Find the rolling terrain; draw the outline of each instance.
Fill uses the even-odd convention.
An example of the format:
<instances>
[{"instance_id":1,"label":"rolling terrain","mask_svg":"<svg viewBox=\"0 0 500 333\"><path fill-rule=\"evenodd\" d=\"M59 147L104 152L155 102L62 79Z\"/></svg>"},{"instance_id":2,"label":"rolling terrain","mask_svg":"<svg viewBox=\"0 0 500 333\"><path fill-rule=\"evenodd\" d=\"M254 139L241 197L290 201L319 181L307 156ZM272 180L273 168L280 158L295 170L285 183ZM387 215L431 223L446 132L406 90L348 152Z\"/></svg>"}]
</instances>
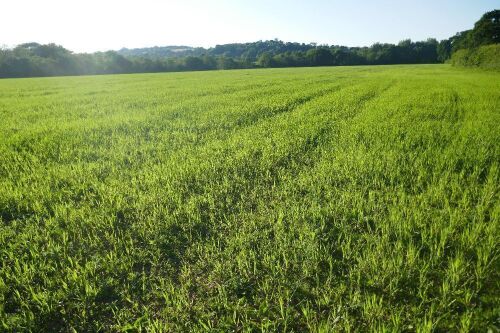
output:
<instances>
[{"instance_id":1,"label":"rolling terrain","mask_svg":"<svg viewBox=\"0 0 500 333\"><path fill-rule=\"evenodd\" d=\"M462 70L445 65L404 65L252 70L0 80L0 330L9 332L128 331L169 332L332 331L483 331L499 329L500 293L500 73Z\"/></svg>"}]
</instances>

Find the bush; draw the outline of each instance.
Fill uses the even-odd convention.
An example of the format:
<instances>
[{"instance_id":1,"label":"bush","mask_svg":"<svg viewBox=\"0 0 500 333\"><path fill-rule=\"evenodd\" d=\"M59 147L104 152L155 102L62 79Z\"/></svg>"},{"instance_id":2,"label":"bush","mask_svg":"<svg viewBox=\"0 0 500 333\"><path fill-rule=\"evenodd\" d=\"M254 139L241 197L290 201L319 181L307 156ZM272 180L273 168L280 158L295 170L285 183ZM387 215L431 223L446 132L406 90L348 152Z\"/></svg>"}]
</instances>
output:
<instances>
[{"instance_id":1,"label":"bush","mask_svg":"<svg viewBox=\"0 0 500 333\"><path fill-rule=\"evenodd\" d=\"M491 45L487 45L476 48L470 49L464 49L456 51L452 56L451 60L452 66L475 67L489 69L500 69L500 44L493 44Z\"/></svg>"}]
</instances>

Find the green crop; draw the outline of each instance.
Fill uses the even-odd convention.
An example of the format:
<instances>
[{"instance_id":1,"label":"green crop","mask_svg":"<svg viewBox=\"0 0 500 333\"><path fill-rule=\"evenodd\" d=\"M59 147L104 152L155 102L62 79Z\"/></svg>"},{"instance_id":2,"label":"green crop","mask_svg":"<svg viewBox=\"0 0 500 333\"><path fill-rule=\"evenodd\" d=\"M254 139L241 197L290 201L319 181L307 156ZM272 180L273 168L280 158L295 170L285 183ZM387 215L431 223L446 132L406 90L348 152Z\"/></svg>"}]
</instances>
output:
<instances>
[{"instance_id":1,"label":"green crop","mask_svg":"<svg viewBox=\"0 0 500 333\"><path fill-rule=\"evenodd\" d=\"M411 332L499 330L500 319L500 73L472 72L443 65L315 68L0 80L0 331L67 332L113 331L176 332L254 332L407 331Z\"/></svg>"}]
</instances>

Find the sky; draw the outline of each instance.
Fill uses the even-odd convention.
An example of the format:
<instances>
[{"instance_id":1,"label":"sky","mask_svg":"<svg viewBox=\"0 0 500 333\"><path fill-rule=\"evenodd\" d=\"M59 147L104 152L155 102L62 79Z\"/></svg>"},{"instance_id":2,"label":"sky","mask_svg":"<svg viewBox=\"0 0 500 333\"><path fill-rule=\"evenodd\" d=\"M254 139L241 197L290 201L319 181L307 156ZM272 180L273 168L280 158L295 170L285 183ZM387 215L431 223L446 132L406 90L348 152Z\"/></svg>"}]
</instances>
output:
<instances>
[{"instance_id":1,"label":"sky","mask_svg":"<svg viewBox=\"0 0 500 333\"><path fill-rule=\"evenodd\" d=\"M219 44L274 39L297 42L354 46L369 46L376 42L396 43L403 39L422 40L433 37L439 40L447 38L460 31L472 28L473 24L487 11L500 8L500 0L297 0L221 0L217 1L189 0L1 0L0 45L10 47L25 42L54 43L59 44L75 52L89 52L153 46L180 45L210 47Z\"/></svg>"}]
</instances>

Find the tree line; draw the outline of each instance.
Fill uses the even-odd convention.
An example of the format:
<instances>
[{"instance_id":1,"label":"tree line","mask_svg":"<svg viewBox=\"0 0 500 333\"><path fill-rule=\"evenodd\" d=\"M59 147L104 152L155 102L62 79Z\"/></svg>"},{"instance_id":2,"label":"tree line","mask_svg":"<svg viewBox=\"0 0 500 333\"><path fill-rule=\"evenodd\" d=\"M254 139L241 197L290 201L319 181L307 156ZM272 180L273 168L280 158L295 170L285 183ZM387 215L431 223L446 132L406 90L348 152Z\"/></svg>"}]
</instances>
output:
<instances>
[{"instance_id":1,"label":"tree line","mask_svg":"<svg viewBox=\"0 0 500 333\"><path fill-rule=\"evenodd\" d=\"M321 46L309 45L308 50L276 52L272 50L276 44L282 45L282 49L286 50L286 43L275 41L257 42L260 48L244 52L240 55L230 47L226 47L228 51L221 54L214 54L212 50L196 56L172 57L125 56L116 51L100 52L89 54L75 54L61 46L53 44L43 45L36 43L28 43L19 45L12 49L5 49L0 51L0 77L7 77L50 76L69 75L105 74L151 72L168 72L179 71L273 67L333 66L338 65L429 63L437 63L437 40L430 39L424 42L413 42L409 40L401 42L397 45L387 44L376 44L370 47L354 48L335 46Z\"/></svg>"},{"instance_id":2,"label":"tree line","mask_svg":"<svg viewBox=\"0 0 500 333\"><path fill-rule=\"evenodd\" d=\"M448 39L440 41L430 38L425 41L414 42L408 39L395 44L377 43L369 47L353 47L296 43L288 43L278 40L260 41L252 43L239 43L220 45L208 49L184 47L162 47L90 53L74 53L59 45L51 44L25 43L10 49L0 49L0 77L22 77L76 75L109 74L151 72L167 72L201 70L283 67L326 66L369 65L441 63L447 61L456 50L479 47L500 42L500 10L494 10L483 15L471 30L460 32Z\"/></svg>"},{"instance_id":3,"label":"tree line","mask_svg":"<svg viewBox=\"0 0 500 333\"><path fill-rule=\"evenodd\" d=\"M438 47L439 61L445 61L451 58L454 53L458 51L467 49L470 50L478 48L482 46L496 44L500 43L500 10L494 10L484 14L479 21L477 21L472 29L460 32L446 40L441 41Z\"/></svg>"}]
</instances>

